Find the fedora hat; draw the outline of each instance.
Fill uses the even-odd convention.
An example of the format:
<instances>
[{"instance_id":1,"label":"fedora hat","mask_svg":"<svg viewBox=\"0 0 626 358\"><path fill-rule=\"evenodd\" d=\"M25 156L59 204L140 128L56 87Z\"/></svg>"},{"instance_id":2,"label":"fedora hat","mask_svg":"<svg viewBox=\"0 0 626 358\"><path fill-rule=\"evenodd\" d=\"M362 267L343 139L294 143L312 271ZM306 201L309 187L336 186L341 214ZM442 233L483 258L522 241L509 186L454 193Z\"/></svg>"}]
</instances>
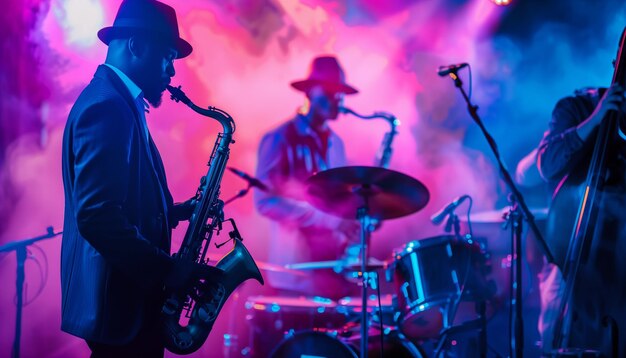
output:
<instances>
[{"instance_id":1,"label":"fedora hat","mask_svg":"<svg viewBox=\"0 0 626 358\"><path fill-rule=\"evenodd\" d=\"M308 92L313 86L320 85L325 89L335 92L347 94L354 94L358 92L357 90L345 82L345 74L338 61L334 56L322 56L314 58L309 69L309 74L307 78L303 80L292 82L291 86L299 91Z\"/></svg>"},{"instance_id":2,"label":"fedora hat","mask_svg":"<svg viewBox=\"0 0 626 358\"><path fill-rule=\"evenodd\" d=\"M165 4L155 0L124 0L120 6L114 21L113 26L102 28L97 34L100 40L108 45L112 39L140 33L149 35L171 46L178 52L177 58L182 58L188 56L192 51L192 46L186 41L180 38L177 19L175 10L171 7Z\"/></svg>"}]
</instances>

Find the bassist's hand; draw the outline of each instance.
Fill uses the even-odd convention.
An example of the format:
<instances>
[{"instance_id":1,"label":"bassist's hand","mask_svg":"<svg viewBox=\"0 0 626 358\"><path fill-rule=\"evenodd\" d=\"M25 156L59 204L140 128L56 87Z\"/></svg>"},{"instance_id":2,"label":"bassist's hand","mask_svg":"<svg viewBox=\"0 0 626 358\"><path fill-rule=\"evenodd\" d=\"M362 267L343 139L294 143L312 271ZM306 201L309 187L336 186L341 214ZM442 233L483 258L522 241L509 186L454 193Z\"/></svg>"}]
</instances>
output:
<instances>
[{"instance_id":1,"label":"bassist's hand","mask_svg":"<svg viewBox=\"0 0 626 358\"><path fill-rule=\"evenodd\" d=\"M606 92L599 102L593 113L584 121L577 126L576 131L582 140L585 142L593 130L607 115L610 110L626 112L626 102L624 99L624 87L618 84L613 84Z\"/></svg>"}]
</instances>

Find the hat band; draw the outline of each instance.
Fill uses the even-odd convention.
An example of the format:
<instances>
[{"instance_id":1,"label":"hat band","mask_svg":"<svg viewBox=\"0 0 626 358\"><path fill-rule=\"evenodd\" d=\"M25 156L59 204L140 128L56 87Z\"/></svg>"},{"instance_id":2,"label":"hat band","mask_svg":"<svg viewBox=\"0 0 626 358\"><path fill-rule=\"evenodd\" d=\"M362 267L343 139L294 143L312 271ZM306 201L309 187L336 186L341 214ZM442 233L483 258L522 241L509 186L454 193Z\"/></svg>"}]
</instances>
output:
<instances>
[{"instance_id":1,"label":"hat band","mask_svg":"<svg viewBox=\"0 0 626 358\"><path fill-rule=\"evenodd\" d=\"M179 36L178 31L162 31L155 29L154 24L149 21L143 21L142 19L128 18L122 18L116 20L113 25L113 28L134 28L146 30L150 32L158 33L173 38L178 38Z\"/></svg>"}]
</instances>

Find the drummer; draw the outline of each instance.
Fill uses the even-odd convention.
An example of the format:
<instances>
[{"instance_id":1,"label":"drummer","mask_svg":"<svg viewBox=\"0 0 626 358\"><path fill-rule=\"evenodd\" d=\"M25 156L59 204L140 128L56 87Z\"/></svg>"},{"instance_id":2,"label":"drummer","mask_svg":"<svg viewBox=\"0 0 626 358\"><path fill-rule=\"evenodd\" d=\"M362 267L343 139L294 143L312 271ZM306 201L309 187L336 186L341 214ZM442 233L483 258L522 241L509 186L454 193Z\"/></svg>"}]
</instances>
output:
<instances>
[{"instance_id":1,"label":"drummer","mask_svg":"<svg viewBox=\"0 0 626 358\"><path fill-rule=\"evenodd\" d=\"M305 199L306 190L304 182L316 172L347 165L343 141L329 128L328 121L336 121L343 96L358 93L356 89L346 83L344 72L335 56L321 56L313 59L307 79L292 82L291 86L305 95L305 103L293 117L264 135L259 146L256 176L272 188L269 192L256 191L255 196L255 205L259 213L272 220L272 231L270 236L269 261L274 264L284 265L306 262L338 260L346 257L348 251L358 256L358 237L359 223L355 220L348 220L329 215L311 206ZM267 272L266 277L272 287L277 288L281 294L319 296L335 299L359 292L357 288L331 269L308 271L309 277L276 272Z\"/></svg>"}]
</instances>

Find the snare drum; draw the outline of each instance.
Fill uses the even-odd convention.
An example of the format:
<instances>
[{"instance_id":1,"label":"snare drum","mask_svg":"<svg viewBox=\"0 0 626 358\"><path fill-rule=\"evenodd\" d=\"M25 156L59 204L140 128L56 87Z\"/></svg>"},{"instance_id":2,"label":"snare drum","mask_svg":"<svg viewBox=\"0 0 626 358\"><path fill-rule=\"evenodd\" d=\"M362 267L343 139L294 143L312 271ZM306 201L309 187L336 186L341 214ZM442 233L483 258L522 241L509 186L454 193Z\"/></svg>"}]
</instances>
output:
<instances>
[{"instance_id":1,"label":"snare drum","mask_svg":"<svg viewBox=\"0 0 626 358\"><path fill-rule=\"evenodd\" d=\"M290 335L274 349L270 357L275 358L327 357L340 358L358 358L360 337L343 337L339 336L335 333L318 331L304 331ZM383 339L383 357L406 358L421 358L425 356L418 347L414 345L396 331L385 332ZM381 357L380 342L380 333L374 332L368 336L368 356L373 358Z\"/></svg>"},{"instance_id":2,"label":"snare drum","mask_svg":"<svg viewBox=\"0 0 626 358\"><path fill-rule=\"evenodd\" d=\"M443 324L446 305L459 296L461 284L466 283L465 293L473 293L467 296L469 300L478 295L479 286L476 276L477 265L483 265L484 261L475 262L477 257L482 257L482 252L479 244L473 241L458 238L452 235L445 235L410 242L403 247L394 251L392 262L387 269L386 275L388 280L393 280L397 293L398 305L400 312L398 321L403 333L412 338L433 338L438 336Z\"/></svg>"},{"instance_id":3,"label":"snare drum","mask_svg":"<svg viewBox=\"0 0 626 358\"><path fill-rule=\"evenodd\" d=\"M252 357L268 357L271 350L283 340L286 335L294 332L316 328L327 329L338 329L346 323L346 316L337 312L337 304L332 300L320 297L253 296L248 298L245 306L247 310L246 319L250 328L250 347L252 351Z\"/></svg>"}]
</instances>

